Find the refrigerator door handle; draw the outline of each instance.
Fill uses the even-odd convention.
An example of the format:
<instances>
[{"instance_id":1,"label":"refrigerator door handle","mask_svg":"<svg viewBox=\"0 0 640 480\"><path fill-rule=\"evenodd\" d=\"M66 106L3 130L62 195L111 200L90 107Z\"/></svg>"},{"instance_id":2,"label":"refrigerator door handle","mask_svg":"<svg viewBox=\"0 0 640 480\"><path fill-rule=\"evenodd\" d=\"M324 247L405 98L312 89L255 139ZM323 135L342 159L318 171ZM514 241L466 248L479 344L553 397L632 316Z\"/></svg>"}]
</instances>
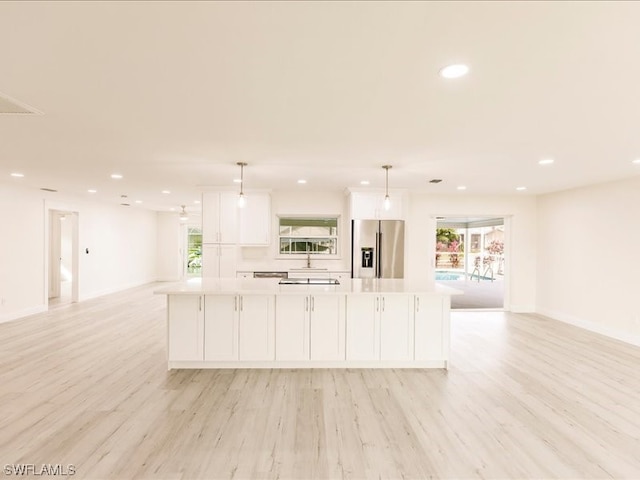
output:
<instances>
[{"instance_id":1,"label":"refrigerator door handle","mask_svg":"<svg viewBox=\"0 0 640 480\"><path fill-rule=\"evenodd\" d=\"M376 232L376 267L375 276L376 278L380 278L382 273L381 268L381 250L382 236L381 232Z\"/></svg>"}]
</instances>

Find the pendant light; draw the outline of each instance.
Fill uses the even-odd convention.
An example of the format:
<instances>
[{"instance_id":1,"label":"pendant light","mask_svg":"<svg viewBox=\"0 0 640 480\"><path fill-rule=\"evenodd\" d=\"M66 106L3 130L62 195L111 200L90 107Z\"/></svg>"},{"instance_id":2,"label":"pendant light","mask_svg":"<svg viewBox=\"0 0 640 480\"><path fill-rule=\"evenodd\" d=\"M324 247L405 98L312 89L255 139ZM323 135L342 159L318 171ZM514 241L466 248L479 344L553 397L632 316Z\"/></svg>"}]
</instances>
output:
<instances>
[{"instance_id":1,"label":"pendant light","mask_svg":"<svg viewBox=\"0 0 640 480\"><path fill-rule=\"evenodd\" d=\"M182 210L180 213L179 217L180 221L184 222L188 220L188 212L186 211L186 207L185 205L181 205Z\"/></svg>"},{"instance_id":2,"label":"pendant light","mask_svg":"<svg viewBox=\"0 0 640 480\"><path fill-rule=\"evenodd\" d=\"M242 208L244 207L246 203L246 199L243 192L243 187L244 183L243 178L243 173L244 167L248 164L244 162L237 162L237 165L239 165L241 169L240 184L240 191L238 199L238 207Z\"/></svg>"},{"instance_id":3,"label":"pendant light","mask_svg":"<svg viewBox=\"0 0 640 480\"><path fill-rule=\"evenodd\" d=\"M385 165L381 168L385 169L386 174L385 189L384 206L385 210L389 210L391 206L391 201L389 196L388 187L388 171L393 167L390 165Z\"/></svg>"}]
</instances>

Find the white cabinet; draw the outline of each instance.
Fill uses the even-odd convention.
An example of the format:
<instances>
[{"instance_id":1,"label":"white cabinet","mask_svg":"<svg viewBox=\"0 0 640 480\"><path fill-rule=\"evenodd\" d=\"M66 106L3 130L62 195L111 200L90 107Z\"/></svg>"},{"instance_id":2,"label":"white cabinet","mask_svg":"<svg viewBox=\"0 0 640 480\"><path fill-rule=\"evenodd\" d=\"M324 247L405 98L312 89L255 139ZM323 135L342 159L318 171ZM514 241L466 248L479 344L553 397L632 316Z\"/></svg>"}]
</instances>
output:
<instances>
[{"instance_id":1,"label":"white cabinet","mask_svg":"<svg viewBox=\"0 0 640 480\"><path fill-rule=\"evenodd\" d=\"M345 295L311 295L310 300L310 359L314 361L323 360L345 360Z\"/></svg>"},{"instance_id":2,"label":"white cabinet","mask_svg":"<svg viewBox=\"0 0 640 480\"><path fill-rule=\"evenodd\" d=\"M254 274L253 272L245 271L237 271L236 273L236 277L239 278L254 278Z\"/></svg>"},{"instance_id":3,"label":"white cabinet","mask_svg":"<svg viewBox=\"0 0 640 480\"><path fill-rule=\"evenodd\" d=\"M449 324L448 320L450 316L450 298L445 296L423 295L415 295L414 300L415 349L415 360L448 360L449 354Z\"/></svg>"},{"instance_id":4,"label":"white cabinet","mask_svg":"<svg viewBox=\"0 0 640 480\"><path fill-rule=\"evenodd\" d=\"M388 294L380 296L380 360L413 360L413 335L414 335L412 310L413 297L405 294Z\"/></svg>"},{"instance_id":5,"label":"white cabinet","mask_svg":"<svg viewBox=\"0 0 640 480\"><path fill-rule=\"evenodd\" d=\"M384 295L348 295L347 300L346 327L347 336L346 341L346 360L413 360L413 326L410 306L412 297L406 294L386 294Z\"/></svg>"},{"instance_id":6,"label":"white cabinet","mask_svg":"<svg viewBox=\"0 0 640 480\"><path fill-rule=\"evenodd\" d=\"M239 210L239 244L250 246L265 246L270 245L271 215L270 195L267 193L249 193L245 195L247 200L244 207Z\"/></svg>"},{"instance_id":7,"label":"white cabinet","mask_svg":"<svg viewBox=\"0 0 640 480\"><path fill-rule=\"evenodd\" d=\"M209 244L202 244L202 277L221 277L223 278L236 276L236 245Z\"/></svg>"},{"instance_id":8,"label":"white cabinet","mask_svg":"<svg viewBox=\"0 0 640 480\"><path fill-rule=\"evenodd\" d=\"M403 202L403 195L398 192L390 192L390 198L391 202L389 210L384 209L384 192L378 193L356 192L352 192L350 196L351 210L351 218L356 220L369 219L391 220L404 219Z\"/></svg>"},{"instance_id":9,"label":"white cabinet","mask_svg":"<svg viewBox=\"0 0 640 480\"><path fill-rule=\"evenodd\" d=\"M276 351L276 360L309 360L309 323L310 299L308 295L279 295L276 300L276 337L275 341Z\"/></svg>"},{"instance_id":10,"label":"white cabinet","mask_svg":"<svg viewBox=\"0 0 640 480\"><path fill-rule=\"evenodd\" d=\"M238 297L235 295L205 295L204 346L204 357L205 361L223 361L238 360L238 324L239 320L238 311Z\"/></svg>"},{"instance_id":11,"label":"white cabinet","mask_svg":"<svg viewBox=\"0 0 640 480\"><path fill-rule=\"evenodd\" d=\"M274 310L275 298L271 295L238 295L239 323L239 360L275 360L275 325Z\"/></svg>"},{"instance_id":12,"label":"white cabinet","mask_svg":"<svg viewBox=\"0 0 640 480\"><path fill-rule=\"evenodd\" d=\"M373 295L347 295L346 314L346 360L379 360L380 347L380 337L379 296Z\"/></svg>"},{"instance_id":13,"label":"white cabinet","mask_svg":"<svg viewBox=\"0 0 640 480\"><path fill-rule=\"evenodd\" d=\"M205 192L202 196L202 232L204 244L218 243L225 244L233 244L237 242L238 209L237 204L238 194L231 192Z\"/></svg>"},{"instance_id":14,"label":"white cabinet","mask_svg":"<svg viewBox=\"0 0 640 480\"><path fill-rule=\"evenodd\" d=\"M168 295L168 358L169 362L176 361L203 361L203 325L202 296L196 295Z\"/></svg>"},{"instance_id":15,"label":"white cabinet","mask_svg":"<svg viewBox=\"0 0 640 480\"><path fill-rule=\"evenodd\" d=\"M204 341L204 355L205 361L264 360L274 360L275 329L274 318L274 295L206 295L205 300Z\"/></svg>"},{"instance_id":16,"label":"white cabinet","mask_svg":"<svg viewBox=\"0 0 640 480\"><path fill-rule=\"evenodd\" d=\"M345 295L279 295L276 302L276 360L323 360L328 361L345 359Z\"/></svg>"}]
</instances>

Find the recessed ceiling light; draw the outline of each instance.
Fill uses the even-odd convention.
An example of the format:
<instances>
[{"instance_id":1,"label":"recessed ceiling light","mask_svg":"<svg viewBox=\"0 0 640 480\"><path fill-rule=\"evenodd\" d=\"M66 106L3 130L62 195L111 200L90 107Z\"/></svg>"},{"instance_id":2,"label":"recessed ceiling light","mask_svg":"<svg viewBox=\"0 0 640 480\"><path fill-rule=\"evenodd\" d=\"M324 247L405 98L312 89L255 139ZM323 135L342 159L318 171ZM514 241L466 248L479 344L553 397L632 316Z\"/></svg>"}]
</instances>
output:
<instances>
[{"instance_id":1,"label":"recessed ceiling light","mask_svg":"<svg viewBox=\"0 0 640 480\"><path fill-rule=\"evenodd\" d=\"M630 163L636 164L640 164L640 158L634 160Z\"/></svg>"},{"instance_id":2,"label":"recessed ceiling light","mask_svg":"<svg viewBox=\"0 0 640 480\"><path fill-rule=\"evenodd\" d=\"M24 177L24 174L18 172L14 172L10 174L11 176L16 178L20 178Z\"/></svg>"},{"instance_id":3,"label":"recessed ceiling light","mask_svg":"<svg viewBox=\"0 0 640 480\"><path fill-rule=\"evenodd\" d=\"M243 181L239 178L236 178L232 180L234 181L232 182L236 183L240 183Z\"/></svg>"},{"instance_id":4,"label":"recessed ceiling light","mask_svg":"<svg viewBox=\"0 0 640 480\"><path fill-rule=\"evenodd\" d=\"M165 194L169 194L172 193L168 190L164 190L160 193Z\"/></svg>"},{"instance_id":5,"label":"recessed ceiling light","mask_svg":"<svg viewBox=\"0 0 640 480\"><path fill-rule=\"evenodd\" d=\"M304 179L300 179L296 182L299 184L305 184L308 182Z\"/></svg>"},{"instance_id":6,"label":"recessed ceiling light","mask_svg":"<svg viewBox=\"0 0 640 480\"><path fill-rule=\"evenodd\" d=\"M526 187L524 186L518 186L520 187L516 187L517 192L518 191L522 191L526 190Z\"/></svg>"},{"instance_id":7,"label":"recessed ceiling light","mask_svg":"<svg viewBox=\"0 0 640 480\"><path fill-rule=\"evenodd\" d=\"M136 200L135 203L137 204L141 204L144 203L140 200Z\"/></svg>"},{"instance_id":8,"label":"recessed ceiling light","mask_svg":"<svg viewBox=\"0 0 640 480\"><path fill-rule=\"evenodd\" d=\"M123 177L123 175L119 174L111 174L111 178L114 179L122 179Z\"/></svg>"},{"instance_id":9,"label":"recessed ceiling light","mask_svg":"<svg viewBox=\"0 0 640 480\"><path fill-rule=\"evenodd\" d=\"M176 208L172 207L168 210L173 211L175 211L175 209Z\"/></svg>"},{"instance_id":10,"label":"recessed ceiling light","mask_svg":"<svg viewBox=\"0 0 640 480\"><path fill-rule=\"evenodd\" d=\"M199 200L194 200L193 204L194 203L195 204L199 204L202 202Z\"/></svg>"},{"instance_id":11,"label":"recessed ceiling light","mask_svg":"<svg viewBox=\"0 0 640 480\"><path fill-rule=\"evenodd\" d=\"M453 64L445 67L441 69L439 73L443 78L452 79L459 78L465 75L469 72L469 67L464 64Z\"/></svg>"},{"instance_id":12,"label":"recessed ceiling light","mask_svg":"<svg viewBox=\"0 0 640 480\"><path fill-rule=\"evenodd\" d=\"M367 180L363 180L359 183L362 185L368 185L371 183Z\"/></svg>"},{"instance_id":13,"label":"recessed ceiling light","mask_svg":"<svg viewBox=\"0 0 640 480\"><path fill-rule=\"evenodd\" d=\"M88 189L87 192L90 193L97 193L97 190L93 189Z\"/></svg>"},{"instance_id":14,"label":"recessed ceiling light","mask_svg":"<svg viewBox=\"0 0 640 480\"><path fill-rule=\"evenodd\" d=\"M546 159L542 159L537 162L541 165L549 165L554 163L554 159L552 158L544 158Z\"/></svg>"},{"instance_id":15,"label":"recessed ceiling light","mask_svg":"<svg viewBox=\"0 0 640 480\"><path fill-rule=\"evenodd\" d=\"M463 185L459 186L458 185L457 190L466 190L467 187Z\"/></svg>"}]
</instances>

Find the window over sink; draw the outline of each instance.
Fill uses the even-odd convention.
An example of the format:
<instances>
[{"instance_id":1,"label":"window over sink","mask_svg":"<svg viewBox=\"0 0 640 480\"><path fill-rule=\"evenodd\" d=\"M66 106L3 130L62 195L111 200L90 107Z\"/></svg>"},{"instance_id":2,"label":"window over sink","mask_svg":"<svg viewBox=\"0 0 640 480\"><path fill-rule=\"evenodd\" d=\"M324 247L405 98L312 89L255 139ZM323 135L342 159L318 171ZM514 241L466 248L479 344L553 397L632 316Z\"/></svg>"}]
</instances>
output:
<instances>
[{"instance_id":1,"label":"window over sink","mask_svg":"<svg viewBox=\"0 0 640 480\"><path fill-rule=\"evenodd\" d=\"M279 218L279 251L280 255L305 255L309 254L318 255L338 255L338 216L328 217L307 217L283 216Z\"/></svg>"}]
</instances>

